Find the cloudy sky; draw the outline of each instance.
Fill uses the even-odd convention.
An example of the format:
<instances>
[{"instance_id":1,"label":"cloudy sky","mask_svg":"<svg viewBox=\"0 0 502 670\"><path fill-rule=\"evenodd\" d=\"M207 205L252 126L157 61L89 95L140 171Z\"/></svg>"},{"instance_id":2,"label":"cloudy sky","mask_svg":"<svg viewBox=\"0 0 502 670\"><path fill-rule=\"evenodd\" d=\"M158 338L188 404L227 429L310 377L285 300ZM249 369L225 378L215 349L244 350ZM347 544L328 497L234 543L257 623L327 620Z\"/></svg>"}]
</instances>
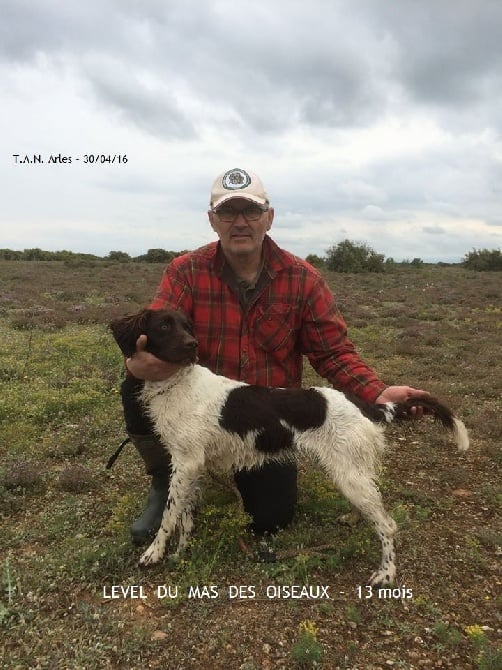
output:
<instances>
[{"instance_id":1,"label":"cloudy sky","mask_svg":"<svg viewBox=\"0 0 502 670\"><path fill-rule=\"evenodd\" d=\"M238 166L260 174L277 212L272 233L278 244L303 257L310 253L324 254L328 246L347 238L367 245L396 260L417 258L459 262L470 249L502 247L502 3L498 0L355 0L239 0L35 0L0 0L0 248L68 250L106 255L112 249L140 255L150 248L191 249L215 239L206 217L211 182L219 172ZM116 156L115 163L84 163L85 155ZM71 163L48 163L50 156L71 158ZM44 164L21 161L41 155Z\"/></svg>"}]
</instances>

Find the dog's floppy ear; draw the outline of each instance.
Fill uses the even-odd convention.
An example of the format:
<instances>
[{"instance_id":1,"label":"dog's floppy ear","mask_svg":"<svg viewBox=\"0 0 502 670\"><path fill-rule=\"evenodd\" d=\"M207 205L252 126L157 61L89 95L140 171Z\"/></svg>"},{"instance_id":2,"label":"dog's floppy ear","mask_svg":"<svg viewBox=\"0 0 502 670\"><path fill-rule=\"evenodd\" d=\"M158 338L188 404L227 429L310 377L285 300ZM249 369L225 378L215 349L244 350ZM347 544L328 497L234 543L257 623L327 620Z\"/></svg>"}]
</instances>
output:
<instances>
[{"instance_id":1,"label":"dog's floppy ear","mask_svg":"<svg viewBox=\"0 0 502 670\"><path fill-rule=\"evenodd\" d=\"M109 326L116 341L122 352L125 357L130 357L136 352L136 341L140 335L146 333L147 326L151 310L145 309L137 313L124 317L118 318L112 321Z\"/></svg>"}]
</instances>

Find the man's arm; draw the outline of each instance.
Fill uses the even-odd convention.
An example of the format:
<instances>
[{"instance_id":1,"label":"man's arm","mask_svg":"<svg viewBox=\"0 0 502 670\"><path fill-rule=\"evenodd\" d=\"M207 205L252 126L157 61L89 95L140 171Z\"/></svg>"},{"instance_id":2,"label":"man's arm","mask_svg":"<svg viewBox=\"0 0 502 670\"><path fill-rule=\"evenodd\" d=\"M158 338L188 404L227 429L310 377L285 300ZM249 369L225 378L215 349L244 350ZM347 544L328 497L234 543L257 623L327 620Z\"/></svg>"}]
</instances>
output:
<instances>
[{"instance_id":1,"label":"man's arm","mask_svg":"<svg viewBox=\"0 0 502 670\"><path fill-rule=\"evenodd\" d=\"M346 323L337 308L331 292L321 277L312 287L305 306L301 338L303 350L318 373L329 381L336 389L353 394L369 402L385 403L390 402L403 402L414 396L429 397L428 392L407 386L387 386L363 360L348 337ZM421 414L412 410L412 414Z\"/></svg>"}]
</instances>

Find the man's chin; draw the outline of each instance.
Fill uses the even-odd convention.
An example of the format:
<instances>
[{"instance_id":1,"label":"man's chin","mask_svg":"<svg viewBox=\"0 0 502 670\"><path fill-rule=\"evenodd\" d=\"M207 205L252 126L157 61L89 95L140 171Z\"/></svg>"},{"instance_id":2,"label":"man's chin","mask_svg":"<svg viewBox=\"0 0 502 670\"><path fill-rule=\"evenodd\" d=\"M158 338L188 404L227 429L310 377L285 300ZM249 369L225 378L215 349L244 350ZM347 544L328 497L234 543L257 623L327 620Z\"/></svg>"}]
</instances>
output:
<instances>
[{"instance_id":1,"label":"man's chin","mask_svg":"<svg viewBox=\"0 0 502 670\"><path fill-rule=\"evenodd\" d=\"M248 237L244 237L240 238L232 238L230 244L230 249L233 254L248 254L254 251L254 244L252 239Z\"/></svg>"}]
</instances>

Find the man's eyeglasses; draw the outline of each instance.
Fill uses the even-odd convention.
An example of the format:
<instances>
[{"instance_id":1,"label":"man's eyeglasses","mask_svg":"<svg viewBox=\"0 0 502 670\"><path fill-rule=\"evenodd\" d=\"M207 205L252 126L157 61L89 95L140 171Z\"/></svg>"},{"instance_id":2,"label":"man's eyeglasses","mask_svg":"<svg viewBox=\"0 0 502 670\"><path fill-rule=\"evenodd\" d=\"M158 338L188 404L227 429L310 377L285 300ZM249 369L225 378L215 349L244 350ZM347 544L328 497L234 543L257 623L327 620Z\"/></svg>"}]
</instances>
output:
<instances>
[{"instance_id":1,"label":"man's eyeglasses","mask_svg":"<svg viewBox=\"0 0 502 670\"><path fill-rule=\"evenodd\" d=\"M261 207L258 205L250 205L241 210L235 209L229 206L223 206L212 210L222 222L233 222L239 214L242 214L247 221L255 221L259 219L264 212L268 211L268 207L265 206Z\"/></svg>"}]
</instances>

